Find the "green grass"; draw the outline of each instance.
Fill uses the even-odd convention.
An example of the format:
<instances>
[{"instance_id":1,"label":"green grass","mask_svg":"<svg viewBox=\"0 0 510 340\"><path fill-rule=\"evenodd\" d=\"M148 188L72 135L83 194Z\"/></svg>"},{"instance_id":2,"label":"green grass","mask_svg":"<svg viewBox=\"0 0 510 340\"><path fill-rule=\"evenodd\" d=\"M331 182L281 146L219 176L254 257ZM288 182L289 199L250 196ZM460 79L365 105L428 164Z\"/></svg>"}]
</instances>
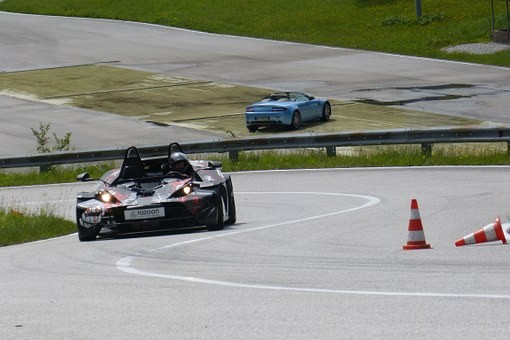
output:
<instances>
[{"instance_id":1,"label":"green grass","mask_svg":"<svg viewBox=\"0 0 510 340\"><path fill-rule=\"evenodd\" d=\"M88 171L93 178L98 178L105 172L115 166L113 162L108 162L100 164L79 167L59 166L54 166L49 171L40 173L38 170L33 170L26 172L16 172L0 171L0 187L13 186L34 185L56 183L67 183L76 181L76 175Z\"/></svg>"},{"instance_id":2,"label":"green grass","mask_svg":"<svg viewBox=\"0 0 510 340\"><path fill-rule=\"evenodd\" d=\"M296 149L284 151L240 152L238 161L230 160L227 154L189 155L191 159L210 159L222 161L224 172L282 169L368 167L456 165L510 165L510 156L506 149L506 143L493 143L489 144L477 143L469 143L467 144L459 144L437 145L433 147L432 155L428 157L424 156L419 145L376 146L351 147L337 148L337 155L333 157L328 156L325 149ZM112 162L95 166L91 165L84 167L55 166L49 172L39 173L35 170L27 173L7 172L0 172L0 186L12 186L44 184L74 182L78 173L89 172L92 178L98 178L109 169L114 168L116 164Z\"/></svg>"},{"instance_id":3,"label":"green grass","mask_svg":"<svg viewBox=\"0 0 510 340\"><path fill-rule=\"evenodd\" d=\"M36 214L30 214L14 209L0 210L0 247L55 237L72 233L76 231L76 227L75 223L56 216L47 212L43 212Z\"/></svg>"},{"instance_id":4,"label":"green grass","mask_svg":"<svg viewBox=\"0 0 510 340\"><path fill-rule=\"evenodd\" d=\"M338 148L336 157L328 157L325 150L304 150L293 152L284 152L270 151L259 153L241 153L238 161L232 161L225 157L221 159L224 171L238 171L284 169L346 168L351 167L377 167L400 166L427 166L450 165L510 165L510 157L503 145L480 146L476 144L462 145L447 145L433 148L431 157L424 156L419 145L397 146L358 147L344 148L344 154Z\"/></svg>"},{"instance_id":5,"label":"green grass","mask_svg":"<svg viewBox=\"0 0 510 340\"><path fill-rule=\"evenodd\" d=\"M171 0L118 0L114 1L94 0L6 0L0 3L0 10L16 12L114 19L145 22L212 32L315 44L353 48L489 64L510 66L510 50L488 55L450 54L440 51L444 47L459 44L490 41L491 25L491 10L489 1L426 0L422 2L422 18L416 19L414 0L344 0L340 1L286 0L273 1L261 0L254 2L239 0L200 1L196 0L181 1ZM496 28L506 28L505 0L495 0Z\"/></svg>"}]
</instances>

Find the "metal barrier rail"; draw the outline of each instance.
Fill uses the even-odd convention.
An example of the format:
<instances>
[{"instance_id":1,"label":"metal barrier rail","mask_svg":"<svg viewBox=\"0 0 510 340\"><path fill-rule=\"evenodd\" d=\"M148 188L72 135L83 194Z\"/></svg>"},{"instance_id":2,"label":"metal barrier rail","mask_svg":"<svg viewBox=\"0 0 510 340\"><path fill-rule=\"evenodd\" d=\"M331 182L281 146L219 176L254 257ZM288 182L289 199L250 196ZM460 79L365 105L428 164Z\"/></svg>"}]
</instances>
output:
<instances>
[{"instance_id":1,"label":"metal barrier rail","mask_svg":"<svg viewBox=\"0 0 510 340\"><path fill-rule=\"evenodd\" d=\"M202 153L223 153L228 152L231 159L237 159L240 151L267 150L301 148L326 148L328 155L332 156L336 155L336 148L348 146L385 145L410 144L420 144L425 155L431 155L433 144L444 143L489 142L507 142L507 148L510 148L510 128L506 127L471 128L467 127L456 128L406 129L348 132L311 135L293 135L235 139L201 142L181 143L183 150L187 154ZM39 167L43 171L53 165L118 160L124 158L125 150L118 148L105 150L73 152L62 152L41 154L8 158L0 158L0 168ZM168 151L168 144L137 148L143 157L165 156Z\"/></svg>"}]
</instances>

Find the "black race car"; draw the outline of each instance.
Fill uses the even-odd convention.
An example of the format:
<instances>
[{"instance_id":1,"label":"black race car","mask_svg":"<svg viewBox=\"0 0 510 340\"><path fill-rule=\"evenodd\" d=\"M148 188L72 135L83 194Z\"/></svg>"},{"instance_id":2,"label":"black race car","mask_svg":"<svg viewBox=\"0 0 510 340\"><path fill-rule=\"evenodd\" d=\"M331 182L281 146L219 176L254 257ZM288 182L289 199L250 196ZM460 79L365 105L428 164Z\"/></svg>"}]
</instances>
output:
<instances>
[{"instance_id":1,"label":"black race car","mask_svg":"<svg viewBox=\"0 0 510 340\"><path fill-rule=\"evenodd\" d=\"M92 241L98 236L111 236L121 233L127 233L206 226L210 230L219 230L236 222L236 208L231 177L221 172L221 162L188 160L178 143L171 143L169 147L168 156L141 159L139 152L136 147L129 147L126 151L124 160L120 168L107 171L97 183L96 190L77 194L76 217L79 241ZM91 181L88 172L76 176L79 181ZM176 165L184 163L184 168Z\"/></svg>"}]
</instances>

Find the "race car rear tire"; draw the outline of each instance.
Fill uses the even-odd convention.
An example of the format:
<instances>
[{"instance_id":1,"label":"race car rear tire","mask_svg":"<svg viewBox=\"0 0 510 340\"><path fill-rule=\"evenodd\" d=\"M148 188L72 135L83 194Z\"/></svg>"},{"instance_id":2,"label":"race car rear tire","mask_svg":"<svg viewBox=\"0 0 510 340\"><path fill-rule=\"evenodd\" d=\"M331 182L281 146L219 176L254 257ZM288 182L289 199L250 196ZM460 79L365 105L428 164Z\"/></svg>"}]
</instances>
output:
<instances>
[{"instance_id":1,"label":"race car rear tire","mask_svg":"<svg viewBox=\"0 0 510 340\"><path fill-rule=\"evenodd\" d=\"M231 176L224 176L227 177L226 182L227 189L228 207L229 218L225 221L225 225L232 225L236 223L236 209L235 200L232 181L230 177Z\"/></svg>"},{"instance_id":2,"label":"race car rear tire","mask_svg":"<svg viewBox=\"0 0 510 340\"><path fill-rule=\"evenodd\" d=\"M259 129L257 128L259 127L250 125L248 126L247 127L249 131L249 132L253 133L257 131Z\"/></svg>"},{"instance_id":3,"label":"race car rear tire","mask_svg":"<svg viewBox=\"0 0 510 340\"><path fill-rule=\"evenodd\" d=\"M217 206L216 208L218 212L217 215L217 219L215 224L213 224L207 225L207 229L210 231L215 231L222 230L224 227L224 213L223 215L224 206L223 199L219 195L217 201Z\"/></svg>"}]
</instances>

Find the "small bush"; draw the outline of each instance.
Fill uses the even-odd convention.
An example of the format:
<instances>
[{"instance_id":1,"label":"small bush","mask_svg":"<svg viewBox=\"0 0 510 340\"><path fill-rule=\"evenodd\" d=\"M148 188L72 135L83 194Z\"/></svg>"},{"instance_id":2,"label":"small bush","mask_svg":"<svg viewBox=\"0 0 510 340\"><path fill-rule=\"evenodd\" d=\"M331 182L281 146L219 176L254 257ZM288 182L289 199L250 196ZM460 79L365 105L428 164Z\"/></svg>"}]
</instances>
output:
<instances>
[{"instance_id":1,"label":"small bush","mask_svg":"<svg viewBox=\"0 0 510 340\"><path fill-rule=\"evenodd\" d=\"M31 128L33 134L37 141L37 151L40 153L46 153L56 151L67 151L75 149L70 146L71 133L69 131L63 138L59 138L53 131L54 142L55 140L55 145L51 146L49 144L49 140L48 133L50 129L50 123L44 124L40 121L38 130Z\"/></svg>"},{"instance_id":2,"label":"small bush","mask_svg":"<svg viewBox=\"0 0 510 340\"><path fill-rule=\"evenodd\" d=\"M442 13L438 13L440 14L431 14L422 16L417 19L417 23L421 25L427 25L434 22L439 22L444 20L446 16Z\"/></svg>"},{"instance_id":3,"label":"small bush","mask_svg":"<svg viewBox=\"0 0 510 340\"><path fill-rule=\"evenodd\" d=\"M401 16L392 16L384 19L381 24L383 26L387 26L404 24L408 24L412 22L411 20L405 17Z\"/></svg>"},{"instance_id":4,"label":"small bush","mask_svg":"<svg viewBox=\"0 0 510 340\"><path fill-rule=\"evenodd\" d=\"M382 21L381 26L405 25L413 25L415 24L424 26L429 24L435 22L443 21L446 16L442 12L438 14L432 14L424 15L418 18L414 19L410 19L403 16L391 16L386 18Z\"/></svg>"}]
</instances>

